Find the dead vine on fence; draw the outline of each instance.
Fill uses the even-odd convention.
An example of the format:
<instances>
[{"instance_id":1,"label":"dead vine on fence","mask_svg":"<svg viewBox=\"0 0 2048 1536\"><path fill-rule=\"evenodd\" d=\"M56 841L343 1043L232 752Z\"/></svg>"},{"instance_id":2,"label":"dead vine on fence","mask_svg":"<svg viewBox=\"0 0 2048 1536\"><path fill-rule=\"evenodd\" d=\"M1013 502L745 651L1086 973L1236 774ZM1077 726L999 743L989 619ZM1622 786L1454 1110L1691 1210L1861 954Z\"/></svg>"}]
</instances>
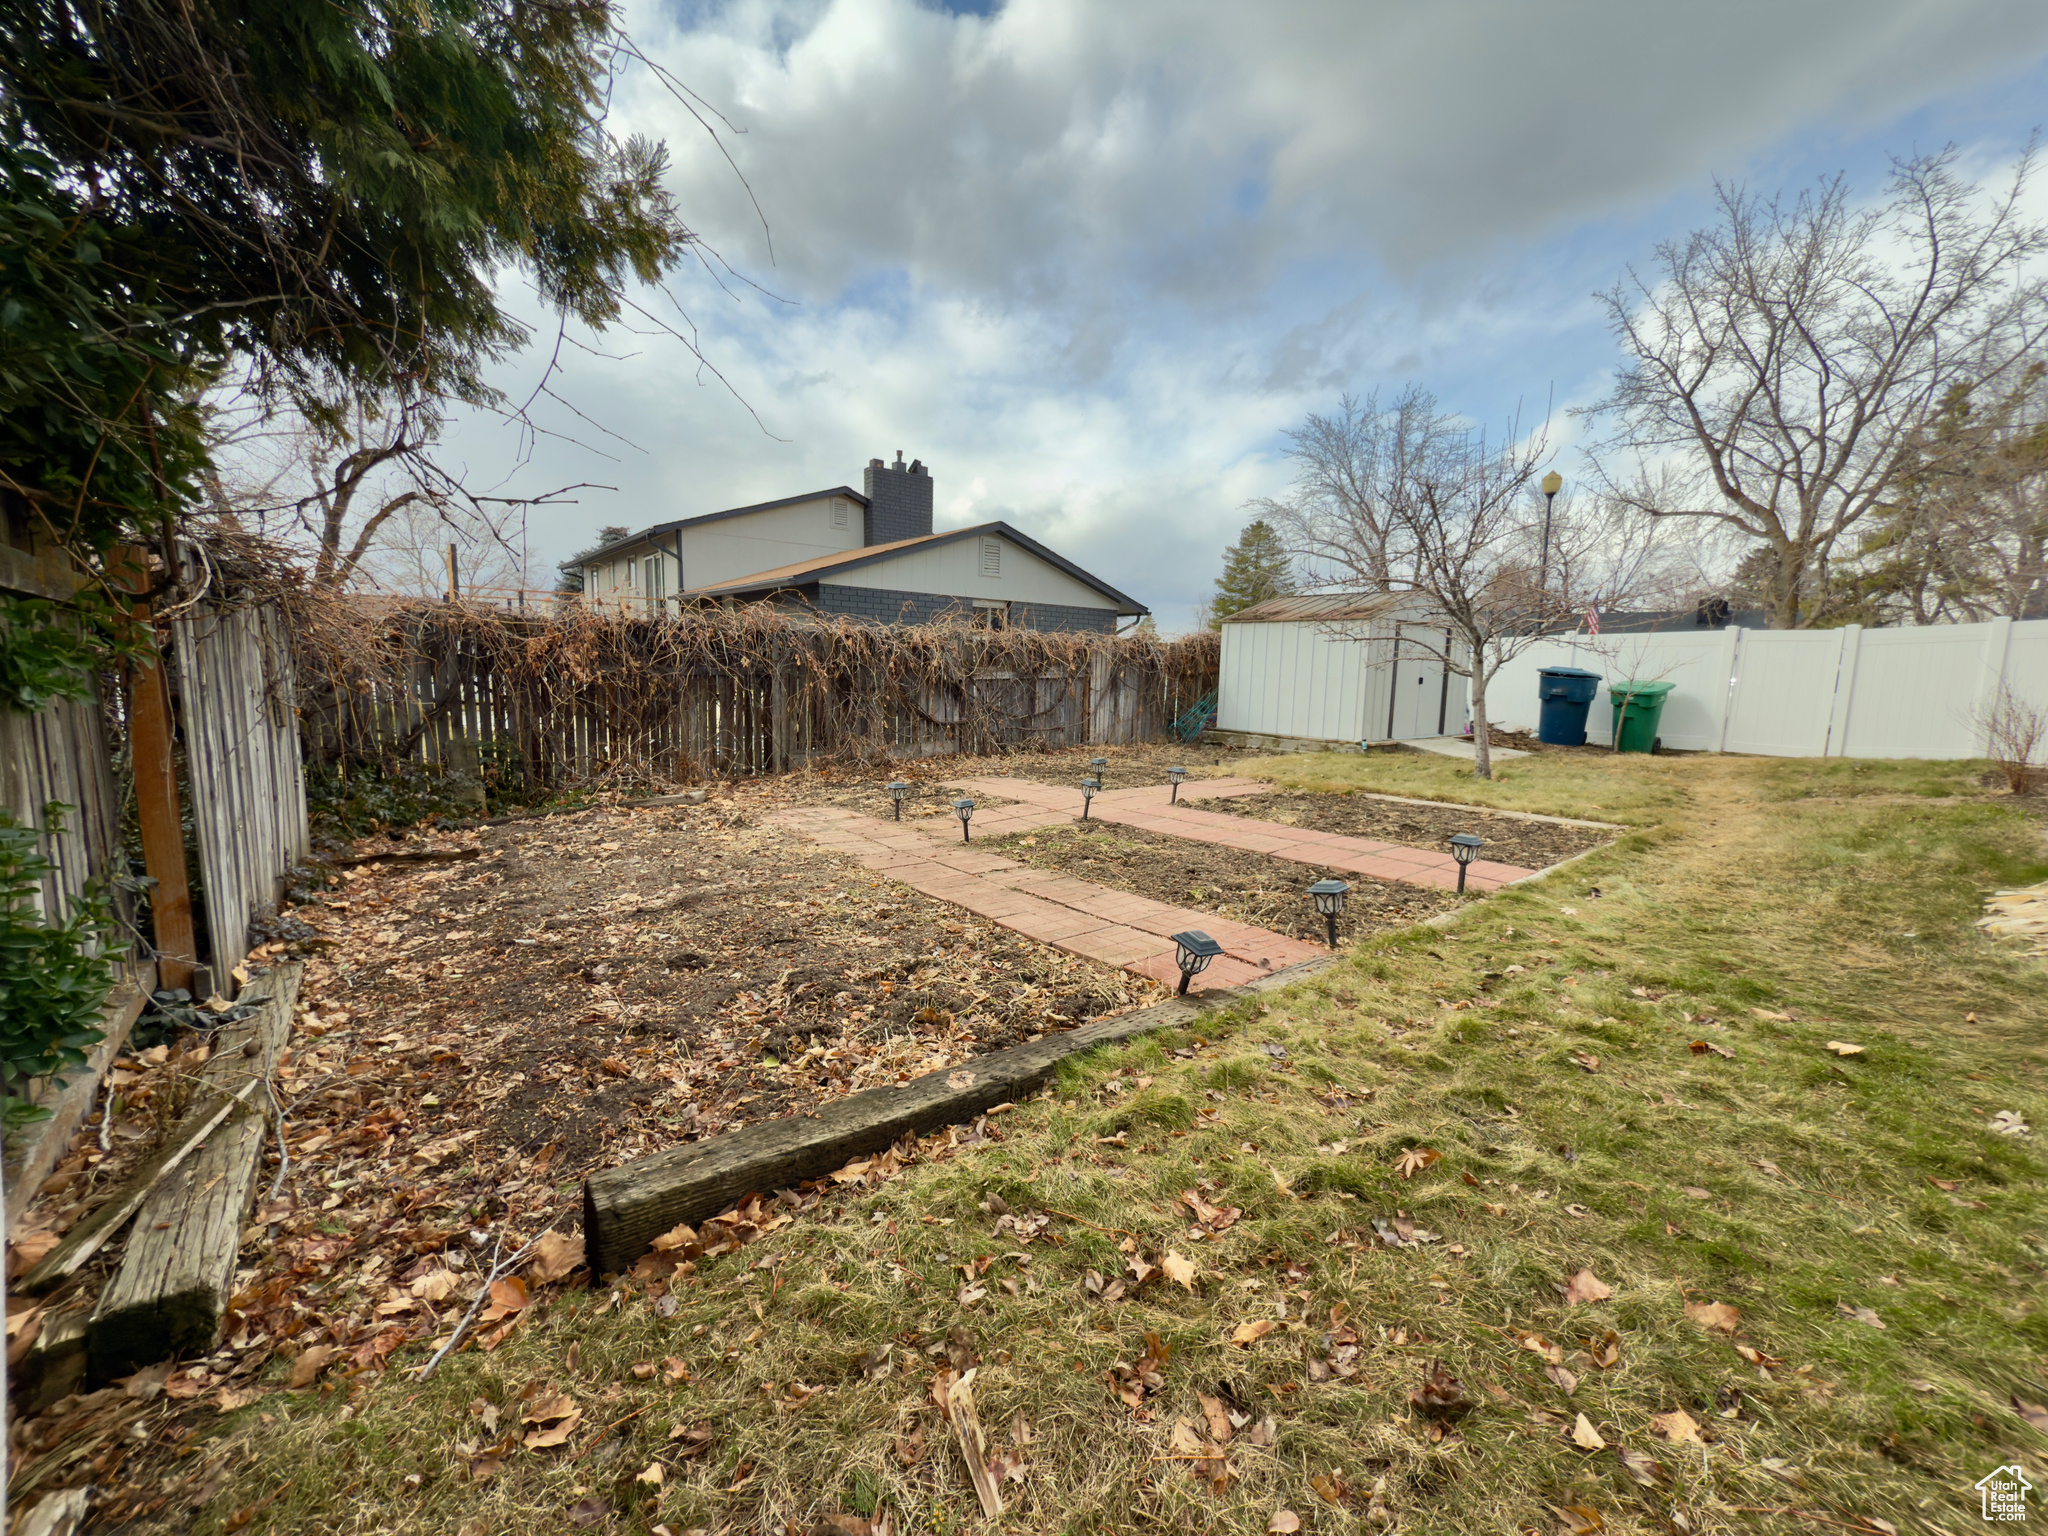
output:
<instances>
[{"instance_id":1,"label":"dead vine on fence","mask_svg":"<svg viewBox=\"0 0 2048 1536\"><path fill-rule=\"evenodd\" d=\"M541 611L370 597L315 588L272 548L245 538L216 540L211 557L225 587L284 605L291 620L308 758L338 765L417 762L518 772L531 782L558 783L629 769L674 780L783 770L825 758L874 762L897 756L1024 750L1099 741L1151 739L1214 685L1220 647L1210 633L1164 642L1150 636L982 629L967 621L884 627L787 603L697 608L675 617L635 617L566 600Z\"/></svg>"}]
</instances>

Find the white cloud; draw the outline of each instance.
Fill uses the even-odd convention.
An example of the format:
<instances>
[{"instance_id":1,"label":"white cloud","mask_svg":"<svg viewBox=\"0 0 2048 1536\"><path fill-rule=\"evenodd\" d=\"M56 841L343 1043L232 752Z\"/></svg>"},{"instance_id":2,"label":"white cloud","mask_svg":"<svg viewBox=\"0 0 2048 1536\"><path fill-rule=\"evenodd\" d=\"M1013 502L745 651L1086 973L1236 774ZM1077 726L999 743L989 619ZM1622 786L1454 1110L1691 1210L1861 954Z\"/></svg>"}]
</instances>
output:
<instances>
[{"instance_id":1,"label":"white cloud","mask_svg":"<svg viewBox=\"0 0 2048 1536\"><path fill-rule=\"evenodd\" d=\"M630 17L641 44L746 132L727 141L774 231L774 264L744 191L717 150L643 71L619 95L620 126L664 135L676 153L675 188L692 219L735 265L794 304L688 277L674 285L715 359L772 437L668 340L611 335L599 345L637 354L624 364L573 354L559 391L638 449L608 463L544 442L525 478L610 481L620 493L535 519L536 544L563 556L597 522L645 522L853 479L869 457L899 448L934 465L942 522L1006 516L1183 624L1251 496L1278 488L1273 434L1342 391L1421 376L1461 410L1539 412L1554 381L1565 404L1597 388L1606 346L1587 293L1665 232L1673 201L1762 158L1804 177L1810 144L1845 145L1932 102L1912 128L1922 134L1963 91L2035 65L2048 47L2048 13L2034 0L1729 0L1717 6L1651 7L1619 0L1247 4L1013 0L993 17L951 16L908 0L738 1L679 10L648 2ZM481 466L505 463L507 438L472 425L452 445ZM1999 142L2030 125L1956 113L1972 135ZM594 445L607 440L561 413L550 422Z\"/></svg>"}]
</instances>

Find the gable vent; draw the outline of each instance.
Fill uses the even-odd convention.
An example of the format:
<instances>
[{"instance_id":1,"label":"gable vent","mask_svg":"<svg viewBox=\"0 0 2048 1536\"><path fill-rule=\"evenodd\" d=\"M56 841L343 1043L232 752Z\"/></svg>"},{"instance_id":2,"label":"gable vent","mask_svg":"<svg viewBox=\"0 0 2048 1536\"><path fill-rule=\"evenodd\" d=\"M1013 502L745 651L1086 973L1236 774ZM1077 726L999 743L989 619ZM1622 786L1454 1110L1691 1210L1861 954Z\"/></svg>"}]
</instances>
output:
<instances>
[{"instance_id":1,"label":"gable vent","mask_svg":"<svg viewBox=\"0 0 2048 1536\"><path fill-rule=\"evenodd\" d=\"M985 577L1000 577L1002 548L1000 539L993 537L983 537L980 541L980 576Z\"/></svg>"},{"instance_id":2,"label":"gable vent","mask_svg":"<svg viewBox=\"0 0 2048 1536\"><path fill-rule=\"evenodd\" d=\"M849 511L850 505L846 498L833 498L830 504L830 526L836 529L843 529L849 527Z\"/></svg>"}]
</instances>

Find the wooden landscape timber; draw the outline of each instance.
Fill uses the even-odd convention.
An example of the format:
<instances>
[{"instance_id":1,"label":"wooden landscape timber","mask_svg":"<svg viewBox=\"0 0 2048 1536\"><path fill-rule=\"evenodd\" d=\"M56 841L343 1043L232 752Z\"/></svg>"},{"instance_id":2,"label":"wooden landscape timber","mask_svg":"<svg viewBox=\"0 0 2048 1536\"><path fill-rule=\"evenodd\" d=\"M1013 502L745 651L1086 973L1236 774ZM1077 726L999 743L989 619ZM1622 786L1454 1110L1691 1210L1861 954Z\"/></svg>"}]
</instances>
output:
<instances>
[{"instance_id":1,"label":"wooden landscape timber","mask_svg":"<svg viewBox=\"0 0 2048 1536\"><path fill-rule=\"evenodd\" d=\"M253 1197L270 1108L268 1082L287 1034L302 971L298 964L284 964L256 979L242 1000L258 1009L254 1017L220 1029L202 1075L201 1094L232 1101L209 1137L153 1187L136 1218L122 1265L92 1314L87 1333L88 1364L93 1379L103 1381L168 1358L204 1353L214 1344L233 1277L243 1223Z\"/></svg>"},{"instance_id":2,"label":"wooden landscape timber","mask_svg":"<svg viewBox=\"0 0 2048 1536\"><path fill-rule=\"evenodd\" d=\"M897 1087L872 1089L836 1101L813 1113L759 1122L737 1131L663 1152L592 1175L585 1184L584 1231L588 1261L596 1275L624 1271L660 1236L680 1223L695 1223L729 1208L751 1193L768 1193L828 1174L853 1158L883 1150L905 1136L964 1122L1042 1087L1061 1062L1103 1045L1189 1022L1254 992L1290 985L1330 965L1335 957L1318 957L1280 970L1247 986L1177 998L965 1061Z\"/></svg>"}]
</instances>

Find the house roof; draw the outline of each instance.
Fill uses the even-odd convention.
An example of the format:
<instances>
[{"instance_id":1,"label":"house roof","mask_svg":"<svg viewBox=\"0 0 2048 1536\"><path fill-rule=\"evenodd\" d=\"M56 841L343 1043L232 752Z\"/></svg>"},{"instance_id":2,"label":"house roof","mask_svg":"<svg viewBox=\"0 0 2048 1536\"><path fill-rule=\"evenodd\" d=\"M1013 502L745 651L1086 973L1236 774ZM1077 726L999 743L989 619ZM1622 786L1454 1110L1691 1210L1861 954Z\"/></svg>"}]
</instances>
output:
<instances>
[{"instance_id":1,"label":"house roof","mask_svg":"<svg viewBox=\"0 0 2048 1536\"><path fill-rule=\"evenodd\" d=\"M1290 594L1265 600L1225 617L1223 623L1269 623L1380 619L1413 611L1424 601L1413 594L1389 592Z\"/></svg>"},{"instance_id":2,"label":"house roof","mask_svg":"<svg viewBox=\"0 0 2048 1536\"><path fill-rule=\"evenodd\" d=\"M826 498L844 496L863 507L869 505L866 496L845 485L835 487L653 525L593 550L567 563L572 565L584 563L650 540L656 535L699 526L730 518L772 510Z\"/></svg>"},{"instance_id":3,"label":"house roof","mask_svg":"<svg viewBox=\"0 0 2048 1536\"><path fill-rule=\"evenodd\" d=\"M1005 538L1110 599L1119 615L1144 615L1151 610L1006 523L997 521L806 560L682 593L683 598L739 596L812 584L827 575L835 575L894 558L910 550L938 547L966 538L993 534Z\"/></svg>"}]
</instances>

